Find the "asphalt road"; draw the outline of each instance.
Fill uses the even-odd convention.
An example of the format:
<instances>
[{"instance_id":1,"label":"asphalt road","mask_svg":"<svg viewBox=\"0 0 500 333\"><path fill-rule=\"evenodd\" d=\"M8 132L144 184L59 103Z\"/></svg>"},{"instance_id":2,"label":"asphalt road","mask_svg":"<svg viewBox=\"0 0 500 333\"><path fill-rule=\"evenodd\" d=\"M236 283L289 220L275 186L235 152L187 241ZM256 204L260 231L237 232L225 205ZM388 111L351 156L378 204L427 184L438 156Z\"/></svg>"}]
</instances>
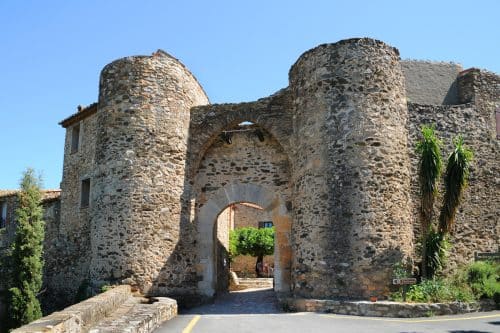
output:
<instances>
[{"instance_id":1,"label":"asphalt road","mask_svg":"<svg viewBox=\"0 0 500 333\"><path fill-rule=\"evenodd\" d=\"M350 332L361 333L365 332L404 333L436 332L457 333L500 333L500 311L462 315L407 319L348 316L342 315L311 313L283 313L279 308L271 290L255 290L245 293L231 293L217 300L212 304L192 309L167 322L155 331L155 333L203 333L268 332L276 333L337 332Z\"/></svg>"}]
</instances>

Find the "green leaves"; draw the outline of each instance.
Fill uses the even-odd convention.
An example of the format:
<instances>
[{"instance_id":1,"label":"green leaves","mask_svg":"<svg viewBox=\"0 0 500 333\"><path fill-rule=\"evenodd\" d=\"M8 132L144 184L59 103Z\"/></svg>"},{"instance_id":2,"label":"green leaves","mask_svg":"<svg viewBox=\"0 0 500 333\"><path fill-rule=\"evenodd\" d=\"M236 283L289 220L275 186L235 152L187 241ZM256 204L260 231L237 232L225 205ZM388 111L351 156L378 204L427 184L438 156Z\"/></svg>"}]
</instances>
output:
<instances>
[{"instance_id":1,"label":"green leaves","mask_svg":"<svg viewBox=\"0 0 500 333\"><path fill-rule=\"evenodd\" d=\"M437 137L434 130L434 126L422 126L421 132L423 139L417 142L416 151L420 154L419 172L419 176L421 195L421 213L422 235L422 276L429 277L436 271L431 268L428 272L429 265L435 265L427 262L429 256L434 256L434 252L429 254L429 248L427 244L428 235L431 230L434 203L438 190L438 181L441 175L442 170L441 147L442 143Z\"/></svg>"},{"instance_id":2,"label":"green leaves","mask_svg":"<svg viewBox=\"0 0 500 333\"><path fill-rule=\"evenodd\" d=\"M442 207L440 213L437 233L432 225L434 201L438 190L438 181L441 175L442 170L441 149L442 143L437 137L433 126L423 126L421 130L423 139L417 142L416 151L420 155L419 172L421 195L422 249L422 276L426 278L432 278L443 266L447 248L446 235L451 232L454 224L456 212L468 180L470 166L473 156L472 151L465 147L463 139L460 135L453 140L454 149L448 158L444 179L445 190Z\"/></svg>"},{"instance_id":3,"label":"green leaves","mask_svg":"<svg viewBox=\"0 0 500 333\"><path fill-rule=\"evenodd\" d=\"M444 267L450 245L444 235L437 231L431 229L427 236L425 244L426 248L426 258L425 262L427 275L426 277L433 277Z\"/></svg>"},{"instance_id":4,"label":"green leaves","mask_svg":"<svg viewBox=\"0 0 500 333\"><path fill-rule=\"evenodd\" d=\"M443 233L448 233L451 231L454 224L456 212L460 202L464 190L467 186L471 162L474 154L464 145L463 138L460 136L453 141L455 148L449 156L444 180L445 186L445 194L443 200L443 205L440 213L439 222L439 230Z\"/></svg>"},{"instance_id":5,"label":"green leaves","mask_svg":"<svg viewBox=\"0 0 500 333\"><path fill-rule=\"evenodd\" d=\"M9 302L10 326L14 328L28 323L41 317L42 313L36 296L42 286L42 280L43 262L42 258L44 234L43 210L41 204L40 179L35 177L35 173L32 169L28 169L24 174L21 183L21 190L18 196L19 206L16 212L16 222L17 226L15 239L12 246L12 252L10 260L12 264L12 285L9 290L10 296Z\"/></svg>"},{"instance_id":6,"label":"green leaves","mask_svg":"<svg viewBox=\"0 0 500 333\"><path fill-rule=\"evenodd\" d=\"M423 139L417 142L416 150L420 155L420 166L419 170L420 184L422 194L430 193L433 194L437 193L437 183L442 171L442 165L441 150L442 142L437 137L435 133L434 126L422 126L421 132L423 137Z\"/></svg>"},{"instance_id":7,"label":"green leaves","mask_svg":"<svg viewBox=\"0 0 500 333\"><path fill-rule=\"evenodd\" d=\"M259 228L248 227L246 228L241 228L230 231L230 240L229 251L232 258L239 255L248 255L256 257L268 255L272 255L274 251L274 234L275 232L274 228Z\"/></svg>"}]
</instances>

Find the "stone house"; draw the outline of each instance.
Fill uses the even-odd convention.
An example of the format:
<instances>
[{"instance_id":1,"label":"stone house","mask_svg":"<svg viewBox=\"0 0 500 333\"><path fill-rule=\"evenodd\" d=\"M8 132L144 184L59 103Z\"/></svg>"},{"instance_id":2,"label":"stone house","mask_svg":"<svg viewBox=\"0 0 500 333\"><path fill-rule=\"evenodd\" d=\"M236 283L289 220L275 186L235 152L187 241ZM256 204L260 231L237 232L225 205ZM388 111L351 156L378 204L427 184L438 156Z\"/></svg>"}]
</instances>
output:
<instances>
[{"instance_id":1,"label":"stone house","mask_svg":"<svg viewBox=\"0 0 500 333\"><path fill-rule=\"evenodd\" d=\"M212 104L194 76L180 61L161 50L150 56L136 56L119 59L104 67L101 74L98 101L60 122L66 132L59 219L48 233L51 242L47 246L45 280L49 293L63 305L73 301L78 288L85 280L94 286L112 283L126 283L146 294L171 296L188 305L209 298L224 287L225 268L216 262L224 229L217 220L222 211L234 204L249 203L259 206L269 216L276 229L274 264L275 290L301 298L365 298L372 294L383 296L389 292L393 264L414 255L419 229L419 200L415 146L422 124L435 124L438 133L448 145L459 133L476 153L469 186L458 214L450 260L452 266L472 260L476 251L496 251L499 245L500 223L498 114L500 106L500 77L494 73L473 68L465 71L457 64L401 60L397 49L377 40L361 38L320 45L304 53L290 69L288 87L254 102L231 104Z\"/></svg>"}]
</instances>

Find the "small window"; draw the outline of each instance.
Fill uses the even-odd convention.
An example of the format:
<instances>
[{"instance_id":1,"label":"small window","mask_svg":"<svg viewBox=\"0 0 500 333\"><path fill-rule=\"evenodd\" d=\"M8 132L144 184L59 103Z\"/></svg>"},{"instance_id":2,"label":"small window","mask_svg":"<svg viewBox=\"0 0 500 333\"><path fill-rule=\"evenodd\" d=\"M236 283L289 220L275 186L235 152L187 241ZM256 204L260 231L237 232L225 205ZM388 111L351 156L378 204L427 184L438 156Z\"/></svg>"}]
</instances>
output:
<instances>
[{"instance_id":1,"label":"small window","mask_svg":"<svg viewBox=\"0 0 500 333\"><path fill-rule=\"evenodd\" d=\"M260 221L258 222L258 226L259 230L261 228L272 228L273 226L273 222L271 221Z\"/></svg>"},{"instance_id":2,"label":"small window","mask_svg":"<svg viewBox=\"0 0 500 333\"><path fill-rule=\"evenodd\" d=\"M73 126L72 130L71 141L71 153L73 153L77 152L79 148L80 134L80 124L76 124L78 125Z\"/></svg>"},{"instance_id":3,"label":"small window","mask_svg":"<svg viewBox=\"0 0 500 333\"><path fill-rule=\"evenodd\" d=\"M7 203L5 202L0 202L0 228L5 228L7 223Z\"/></svg>"},{"instance_id":4,"label":"small window","mask_svg":"<svg viewBox=\"0 0 500 333\"><path fill-rule=\"evenodd\" d=\"M84 208L89 206L90 200L90 179L83 179L81 185L81 208Z\"/></svg>"}]
</instances>

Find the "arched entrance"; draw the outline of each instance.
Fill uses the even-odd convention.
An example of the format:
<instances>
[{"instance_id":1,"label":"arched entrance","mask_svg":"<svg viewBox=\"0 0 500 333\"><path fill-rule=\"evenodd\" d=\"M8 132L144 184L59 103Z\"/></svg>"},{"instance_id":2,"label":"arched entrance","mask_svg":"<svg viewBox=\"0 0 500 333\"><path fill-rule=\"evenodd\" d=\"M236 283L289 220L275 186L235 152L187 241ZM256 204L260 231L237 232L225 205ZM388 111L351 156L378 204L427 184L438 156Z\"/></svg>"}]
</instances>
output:
<instances>
[{"instance_id":1,"label":"arched entrance","mask_svg":"<svg viewBox=\"0 0 500 333\"><path fill-rule=\"evenodd\" d=\"M274 265L275 291L280 292L288 292L290 288L291 251L290 234L292 218L284 200L277 193L261 185L233 182L218 190L197 212L198 228L199 269L203 279L198 282L199 291L206 296L212 297L216 291L217 271L216 267L215 248L214 229L217 218L222 211L231 204L246 202L252 203L261 207L270 214L276 231L275 240L275 261Z\"/></svg>"}]
</instances>

